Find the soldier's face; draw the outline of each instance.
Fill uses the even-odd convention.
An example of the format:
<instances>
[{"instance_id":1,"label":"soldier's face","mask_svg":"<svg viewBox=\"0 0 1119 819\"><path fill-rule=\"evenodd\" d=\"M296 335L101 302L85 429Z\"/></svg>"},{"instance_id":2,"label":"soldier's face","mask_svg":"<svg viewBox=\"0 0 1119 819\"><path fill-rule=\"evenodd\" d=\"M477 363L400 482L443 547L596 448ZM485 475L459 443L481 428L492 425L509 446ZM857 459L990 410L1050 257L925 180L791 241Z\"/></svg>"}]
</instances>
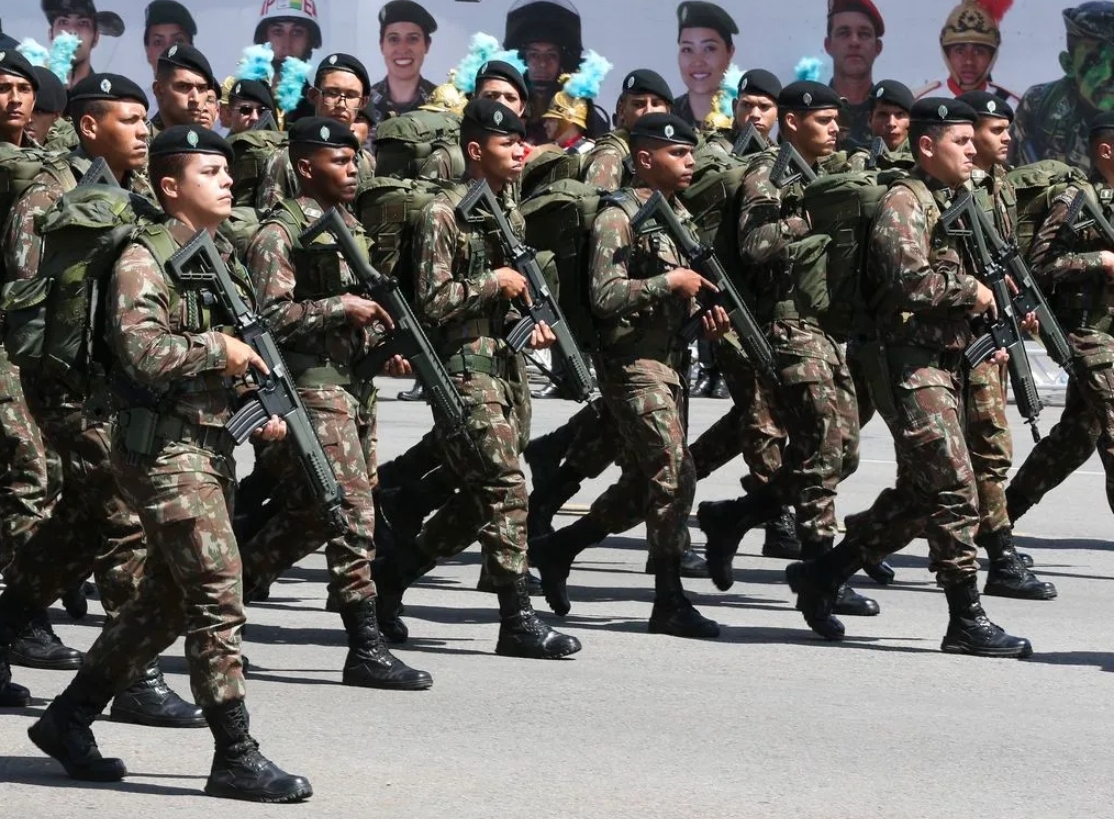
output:
<instances>
[{"instance_id":1,"label":"soldier's face","mask_svg":"<svg viewBox=\"0 0 1119 819\"><path fill-rule=\"evenodd\" d=\"M325 147L314 152L308 157L299 159L296 164L296 171L300 178L309 178L313 183L313 188L327 201L345 203L353 201L357 188L358 176L355 151L350 147L336 148Z\"/></svg>"},{"instance_id":2,"label":"soldier's face","mask_svg":"<svg viewBox=\"0 0 1119 819\"><path fill-rule=\"evenodd\" d=\"M747 94L738 97L735 108L735 125L738 130L743 130L752 124L761 135L767 135L772 130L777 118L777 107L775 101L768 96Z\"/></svg>"},{"instance_id":3,"label":"soldier's face","mask_svg":"<svg viewBox=\"0 0 1119 819\"><path fill-rule=\"evenodd\" d=\"M265 106L254 100L237 98L233 98L229 107L229 126L231 133L236 134L249 130L260 118L266 111Z\"/></svg>"},{"instance_id":4,"label":"soldier's face","mask_svg":"<svg viewBox=\"0 0 1119 819\"><path fill-rule=\"evenodd\" d=\"M159 183L167 209L176 215L185 218L194 228L213 227L230 216L233 200L231 192L232 180L225 156L206 154L190 154L178 178L164 177Z\"/></svg>"},{"instance_id":5,"label":"soldier's face","mask_svg":"<svg viewBox=\"0 0 1119 819\"><path fill-rule=\"evenodd\" d=\"M161 53L171 46L177 44L190 44L191 39L188 33L179 24L157 24L148 28L145 40L145 51L148 62L154 72L157 66L158 59Z\"/></svg>"},{"instance_id":6,"label":"soldier's face","mask_svg":"<svg viewBox=\"0 0 1119 819\"><path fill-rule=\"evenodd\" d=\"M1007 158L1011 141L1009 120L1000 118L980 117L974 131L974 143L976 151L975 164L984 170L988 170L994 165L1004 163Z\"/></svg>"},{"instance_id":7,"label":"soldier's face","mask_svg":"<svg viewBox=\"0 0 1119 819\"><path fill-rule=\"evenodd\" d=\"M477 90L475 96L486 99L494 100L501 103L515 112L519 116L523 116L526 104L525 100L521 97L519 89L508 81L491 78L484 80Z\"/></svg>"},{"instance_id":8,"label":"soldier's face","mask_svg":"<svg viewBox=\"0 0 1119 819\"><path fill-rule=\"evenodd\" d=\"M364 146L368 140L371 128L371 123L363 117L358 117L351 126L351 130L357 138L359 143Z\"/></svg>"},{"instance_id":9,"label":"soldier's face","mask_svg":"<svg viewBox=\"0 0 1119 819\"><path fill-rule=\"evenodd\" d=\"M1105 111L1113 111L1114 89L1114 44L1097 41L1084 40L1077 43L1069 55L1069 74L1075 82L1079 96L1092 110Z\"/></svg>"},{"instance_id":10,"label":"soldier's face","mask_svg":"<svg viewBox=\"0 0 1119 819\"><path fill-rule=\"evenodd\" d=\"M202 107L202 114L201 123L208 128L213 128L214 124L217 120L219 112L218 109L218 102L216 93L211 90L205 97Z\"/></svg>"},{"instance_id":11,"label":"soldier's face","mask_svg":"<svg viewBox=\"0 0 1119 819\"><path fill-rule=\"evenodd\" d=\"M406 22L398 22L386 26L380 44L388 76L400 80L413 80L419 77L428 49L428 43L423 30L418 24Z\"/></svg>"},{"instance_id":12,"label":"soldier's face","mask_svg":"<svg viewBox=\"0 0 1119 819\"><path fill-rule=\"evenodd\" d=\"M619 110L619 122L624 129L632 129L638 119L646 114L653 113L666 113L670 111L671 103L654 94L625 94L622 99Z\"/></svg>"},{"instance_id":13,"label":"soldier's face","mask_svg":"<svg viewBox=\"0 0 1119 819\"><path fill-rule=\"evenodd\" d=\"M524 51L524 58L527 65L530 82L537 83L554 83L559 75L561 67L561 48L556 44L544 42L531 42L526 44Z\"/></svg>"},{"instance_id":14,"label":"soldier's face","mask_svg":"<svg viewBox=\"0 0 1119 819\"><path fill-rule=\"evenodd\" d=\"M59 119L60 114L51 112L33 111L31 117L27 130L31 134L33 138L40 142L44 142L46 137L54 123Z\"/></svg>"},{"instance_id":15,"label":"soldier's face","mask_svg":"<svg viewBox=\"0 0 1119 819\"><path fill-rule=\"evenodd\" d=\"M865 78L871 75L874 61L882 50L882 42L876 35L873 23L866 15L859 12L841 12L831 16L829 23L829 33L824 42L825 50L833 59L833 71L836 76L854 78Z\"/></svg>"},{"instance_id":16,"label":"soldier's face","mask_svg":"<svg viewBox=\"0 0 1119 819\"><path fill-rule=\"evenodd\" d=\"M4 73L0 75L0 135L6 140L17 141L21 132L27 127L30 121L35 99L34 89L28 80L18 75Z\"/></svg>"},{"instance_id":17,"label":"soldier's face","mask_svg":"<svg viewBox=\"0 0 1119 819\"><path fill-rule=\"evenodd\" d=\"M163 80L157 80L153 85L153 91L158 103L162 118L167 126L202 123L205 115L204 107L207 97L214 92L205 77L188 69L176 68Z\"/></svg>"},{"instance_id":18,"label":"soldier's face","mask_svg":"<svg viewBox=\"0 0 1119 819\"><path fill-rule=\"evenodd\" d=\"M516 134L493 134L480 141L467 143L467 156L479 164L485 178L505 182L515 181L523 170L526 148L520 135Z\"/></svg>"},{"instance_id":19,"label":"soldier's face","mask_svg":"<svg viewBox=\"0 0 1119 819\"><path fill-rule=\"evenodd\" d=\"M319 80L320 86L310 91L310 97L316 108L316 115L330 118L347 125L351 125L355 119L358 111L367 105L368 98L364 93L362 81L352 72L341 70L334 70L322 74Z\"/></svg>"},{"instance_id":20,"label":"soldier's face","mask_svg":"<svg viewBox=\"0 0 1119 819\"><path fill-rule=\"evenodd\" d=\"M657 190L672 192L682 190L690 185L695 167L694 150L693 146L655 141L648 141L637 151L634 158L641 177Z\"/></svg>"},{"instance_id":21,"label":"soldier's face","mask_svg":"<svg viewBox=\"0 0 1119 819\"><path fill-rule=\"evenodd\" d=\"M966 90L980 86L987 80L994 55L994 50L988 46L977 44L963 43L949 46L945 51L952 75L962 87Z\"/></svg>"},{"instance_id":22,"label":"soldier's face","mask_svg":"<svg viewBox=\"0 0 1119 819\"><path fill-rule=\"evenodd\" d=\"M708 28L685 28L680 31L678 42L678 65L682 80L690 92L700 95L716 93L734 55L734 48L726 43L718 31Z\"/></svg>"},{"instance_id":23,"label":"soldier's face","mask_svg":"<svg viewBox=\"0 0 1119 819\"><path fill-rule=\"evenodd\" d=\"M824 109L802 113L791 112L786 115L785 122L787 132L802 155L811 161L830 155L835 151L839 133L839 114L837 109Z\"/></svg>"},{"instance_id":24,"label":"soldier's face","mask_svg":"<svg viewBox=\"0 0 1119 819\"><path fill-rule=\"evenodd\" d=\"M907 139L910 122L910 115L905 109L890 103L876 102L871 116L870 127L872 136L882 138L890 150L894 151Z\"/></svg>"},{"instance_id":25,"label":"soldier's face","mask_svg":"<svg viewBox=\"0 0 1119 819\"><path fill-rule=\"evenodd\" d=\"M300 59L306 59L310 52L311 35L308 27L300 23L294 22L276 22L268 26L266 34L267 42L271 45L273 52L273 63L281 63L287 56L293 56Z\"/></svg>"},{"instance_id":26,"label":"soldier's face","mask_svg":"<svg viewBox=\"0 0 1119 819\"><path fill-rule=\"evenodd\" d=\"M77 125L83 144L92 156L104 157L112 169L134 171L142 169L146 163L148 151L147 110L141 103L131 101L107 102L105 112L99 119L87 114L82 116Z\"/></svg>"},{"instance_id":27,"label":"soldier's face","mask_svg":"<svg viewBox=\"0 0 1119 819\"><path fill-rule=\"evenodd\" d=\"M79 64L88 61L92 50L99 43L99 36L94 19L88 16L74 14L57 16L51 26L49 33L49 38L51 42L62 32L68 32L79 37L80 43L74 57L75 63Z\"/></svg>"},{"instance_id":28,"label":"soldier's face","mask_svg":"<svg viewBox=\"0 0 1119 819\"><path fill-rule=\"evenodd\" d=\"M974 144L974 127L969 124L956 124L945 129L943 134L937 139L929 135L922 136L918 142L919 152L923 160L922 165L930 175L947 185L954 188L968 180L974 167L976 152Z\"/></svg>"}]
</instances>

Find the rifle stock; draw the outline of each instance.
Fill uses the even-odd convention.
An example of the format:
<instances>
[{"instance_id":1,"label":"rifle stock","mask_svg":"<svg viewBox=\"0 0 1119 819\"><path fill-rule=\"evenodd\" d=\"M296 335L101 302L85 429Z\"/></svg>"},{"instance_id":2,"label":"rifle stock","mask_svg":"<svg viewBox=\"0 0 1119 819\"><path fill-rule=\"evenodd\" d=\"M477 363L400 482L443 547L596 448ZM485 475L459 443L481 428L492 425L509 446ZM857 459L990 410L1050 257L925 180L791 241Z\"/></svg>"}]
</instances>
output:
<instances>
[{"instance_id":1,"label":"rifle stock","mask_svg":"<svg viewBox=\"0 0 1119 819\"><path fill-rule=\"evenodd\" d=\"M97 157L92 162L89 169L83 174L81 179L78 183L78 187L87 187L100 184L107 185L118 189L120 185L104 157Z\"/></svg>"},{"instance_id":2,"label":"rifle stock","mask_svg":"<svg viewBox=\"0 0 1119 819\"><path fill-rule=\"evenodd\" d=\"M753 123L748 123L747 127L741 132L734 143L731 151L732 155L740 157L765 150L768 146L768 142L758 131Z\"/></svg>"},{"instance_id":3,"label":"rifle stock","mask_svg":"<svg viewBox=\"0 0 1119 819\"><path fill-rule=\"evenodd\" d=\"M817 175L791 143L786 141L781 144L770 174L770 180L779 188L784 188L802 178L806 184L816 180ZM796 166L794 171L790 172L790 165Z\"/></svg>"}]
</instances>

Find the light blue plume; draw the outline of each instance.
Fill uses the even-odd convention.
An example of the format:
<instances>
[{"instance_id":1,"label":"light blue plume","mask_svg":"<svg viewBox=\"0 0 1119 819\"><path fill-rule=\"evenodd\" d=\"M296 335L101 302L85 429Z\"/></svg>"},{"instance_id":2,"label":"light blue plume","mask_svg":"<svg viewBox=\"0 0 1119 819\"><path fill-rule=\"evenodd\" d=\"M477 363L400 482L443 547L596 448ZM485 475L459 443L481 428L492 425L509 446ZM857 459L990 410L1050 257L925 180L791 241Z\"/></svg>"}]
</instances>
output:
<instances>
[{"instance_id":1,"label":"light blue plume","mask_svg":"<svg viewBox=\"0 0 1119 819\"><path fill-rule=\"evenodd\" d=\"M471 36L469 51L455 70L455 87L465 94L472 94L474 90L474 84L475 78L482 65L491 59L500 51L500 43L496 38L483 32L478 32Z\"/></svg>"},{"instance_id":2,"label":"light blue plume","mask_svg":"<svg viewBox=\"0 0 1119 819\"><path fill-rule=\"evenodd\" d=\"M734 104L738 91L738 85L744 72L736 65L732 63L724 74L720 84L719 99L720 110L723 115L733 119L734 115Z\"/></svg>"},{"instance_id":3,"label":"light blue plume","mask_svg":"<svg viewBox=\"0 0 1119 819\"><path fill-rule=\"evenodd\" d=\"M270 44L248 46L243 51L243 55L237 66L236 78L242 80L257 80L270 84L274 77L273 59L274 55Z\"/></svg>"},{"instance_id":4,"label":"light blue plume","mask_svg":"<svg viewBox=\"0 0 1119 819\"><path fill-rule=\"evenodd\" d=\"M16 49L34 66L45 67L49 64L50 53L47 48L42 45L32 38L24 38Z\"/></svg>"},{"instance_id":5,"label":"light blue plume","mask_svg":"<svg viewBox=\"0 0 1119 819\"><path fill-rule=\"evenodd\" d=\"M303 91L306 80L312 71L312 63L289 56L284 61L281 70L280 81L276 90L276 98L279 108L288 114L295 109L303 97Z\"/></svg>"},{"instance_id":6,"label":"light blue plume","mask_svg":"<svg viewBox=\"0 0 1119 819\"><path fill-rule=\"evenodd\" d=\"M822 76L823 62L820 58L814 57L804 57L796 64L795 71L797 81L811 81L820 82Z\"/></svg>"},{"instance_id":7,"label":"light blue plume","mask_svg":"<svg viewBox=\"0 0 1119 819\"><path fill-rule=\"evenodd\" d=\"M55 37L51 46L48 67L64 84L68 83L75 55L81 43L80 38L76 35L66 32L62 32Z\"/></svg>"},{"instance_id":8,"label":"light blue plume","mask_svg":"<svg viewBox=\"0 0 1119 819\"><path fill-rule=\"evenodd\" d=\"M505 62L514 67L522 75L527 72L527 64L520 58L519 53L515 50L501 50L489 57L492 60Z\"/></svg>"},{"instance_id":9,"label":"light blue plume","mask_svg":"<svg viewBox=\"0 0 1119 819\"><path fill-rule=\"evenodd\" d=\"M574 98L593 100L598 96L604 77L614 66L602 56L592 50L588 50L581 61L578 71L570 77L563 87L564 92Z\"/></svg>"}]
</instances>

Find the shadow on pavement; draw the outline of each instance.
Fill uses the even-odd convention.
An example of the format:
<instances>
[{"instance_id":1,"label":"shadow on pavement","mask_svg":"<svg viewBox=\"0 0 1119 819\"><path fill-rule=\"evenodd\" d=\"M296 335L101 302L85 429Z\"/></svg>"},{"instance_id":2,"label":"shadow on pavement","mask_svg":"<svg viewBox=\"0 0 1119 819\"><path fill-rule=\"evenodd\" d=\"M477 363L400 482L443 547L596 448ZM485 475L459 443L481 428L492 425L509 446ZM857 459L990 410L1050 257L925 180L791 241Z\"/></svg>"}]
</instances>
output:
<instances>
[{"instance_id":1,"label":"shadow on pavement","mask_svg":"<svg viewBox=\"0 0 1119 819\"><path fill-rule=\"evenodd\" d=\"M202 788L186 788L142 782L127 778L120 782L104 783L86 782L70 779L57 762L46 757L0 757L0 780L14 784L84 789L165 796L203 796ZM130 772L129 777L138 778L151 777L155 779L158 775L135 772ZM184 777L166 777L171 778L188 778Z\"/></svg>"},{"instance_id":2,"label":"shadow on pavement","mask_svg":"<svg viewBox=\"0 0 1119 819\"><path fill-rule=\"evenodd\" d=\"M1030 552L1036 549L1094 550L1114 550L1114 542L1107 540L1071 538L1054 539L1015 535L1015 547L1020 551Z\"/></svg>"},{"instance_id":3,"label":"shadow on pavement","mask_svg":"<svg viewBox=\"0 0 1119 819\"><path fill-rule=\"evenodd\" d=\"M1027 662L1060 665L1072 665L1097 666L1101 671L1114 673L1114 652L1075 651L1069 652L1048 652L1034 653Z\"/></svg>"}]
</instances>

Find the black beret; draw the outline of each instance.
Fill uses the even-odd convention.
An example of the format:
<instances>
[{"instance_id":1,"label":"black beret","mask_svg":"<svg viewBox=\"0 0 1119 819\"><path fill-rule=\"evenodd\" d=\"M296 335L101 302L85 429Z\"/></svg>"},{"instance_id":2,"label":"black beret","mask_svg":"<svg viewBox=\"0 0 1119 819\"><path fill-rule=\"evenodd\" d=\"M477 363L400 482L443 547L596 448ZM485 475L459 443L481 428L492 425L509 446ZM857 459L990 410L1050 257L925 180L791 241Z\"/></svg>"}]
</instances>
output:
<instances>
[{"instance_id":1,"label":"black beret","mask_svg":"<svg viewBox=\"0 0 1119 819\"><path fill-rule=\"evenodd\" d=\"M237 80L231 88L229 95L230 100L237 99L254 101L270 109L275 109L275 101L270 89L266 84L258 80Z\"/></svg>"},{"instance_id":2,"label":"black beret","mask_svg":"<svg viewBox=\"0 0 1119 819\"><path fill-rule=\"evenodd\" d=\"M192 16L185 6L175 0L152 0L145 9L145 34L150 27L157 25L174 24L179 26L192 38L197 35L197 26Z\"/></svg>"},{"instance_id":3,"label":"black beret","mask_svg":"<svg viewBox=\"0 0 1119 819\"><path fill-rule=\"evenodd\" d=\"M499 101L482 98L470 100L463 111L463 123L464 127L469 123L482 130L498 134L518 134L523 137L527 134L524 124L518 115Z\"/></svg>"},{"instance_id":4,"label":"black beret","mask_svg":"<svg viewBox=\"0 0 1119 819\"><path fill-rule=\"evenodd\" d=\"M364 95L370 95L371 87L368 73L362 62L357 58L348 54L337 52L328 56L321 61L315 73L315 84L319 85L324 74L334 71L343 71L353 74L361 81Z\"/></svg>"},{"instance_id":5,"label":"black beret","mask_svg":"<svg viewBox=\"0 0 1119 819\"><path fill-rule=\"evenodd\" d=\"M378 17L382 34L387 26L394 23L405 22L412 23L420 27L428 36L437 30L437 23L431 14L420 4L411 0L391 0L381 8Z\"/></svg>"},{"instance_id":6,"label":"black beret","mask_svg":"<svg viewBox=\"0 0 1119 819\"><path fill-rule=\"evenodd\" d=\"M71 88L69 96L70 102L102 100L107 101L132 101L141 102L147 109L148 105L147 96L141 87L124 76L108 73L98 73L89 75L81 80Z\"/></svg>"},{"instance_id":7,"label":"black beret","mask_svg":"<svg viewBox=\"0 0 1119 819\"><path fill-rule=\"evenodd\" d=\"M853 12L862 13L870 19L877 37L882 37L884 33L884 22L881 14L874 3L869 0L829 0L828 7L828 20L835 14L846 12Z\"/></svg>"},{"instance_id":8,"label":"black beret","mask_svg":"<svg viewBox=\"0 0 1119 819\"><path fill-rule=\"evenodd\" d=\"M379 117L379 112L377 108L377 104L375 100L371 99L363 108L358 111L356 116L365 120L371 125L377 124Z\"/></svg>"},{"instance_id":9,"label":"black beret","mask_svg":"<svg viewBox=\"0 0 1119 819\"><path fill-rule=\"evenodd\" d=\"M911 110L911 122L918 123L949 124L975 123L977 119L975 110L965 103L957 99L951 98L927 97L916 102Z\"/></svg>"},{"instance_id":10,"label":"black beret","mask_svg":"<svg viewBox=\"0 0 1119 819\"><path fill-rule=\"evenodd\" d=\"M818 110L842 107L844 103L838 93L828 86L818 82L804 80L793 82L781 89L777 99L780 108L791 110Z\"/></svg>"},{"instance_id":11,"label":"black beret","mask_svg":"<svg viewBox=\"0 0 1119 819\"><path fill-rule=\"evenodd\" d=\"M181 125L171 127L160 132L151 142L149 148L149 157L190 153L224 155L231 165L235 156L228 142L213 130L197 125Z\"/></svg>"},{"instance_id":12,"label":"black beret","mask_svg":"<svg viewBox=\"0 0 1119 819\"><path fill-rule=\"evenodd\" d=\"M738 86L738 96L759 95L766 96L776 101L782 89L782 85L779 79L772 73L764 69L752 69L745 72L740 79Z\"/></svg>"},{"instance_id":13,"label":"black beret","mask_svg":"<svg viewBox=\"0 0 1119 819\"><path fill-rule=\"evenodd\" d=\"M0 51L0 73L22 77L29 82L34 90L38 92L40 84L31 64L23 54L13 48L8 50Z\"/></svg>"},{"instance_id":14,"label":"black beret","mask_svg":"<svg viewBox=\"0 0 1119 819\"><path fill-rule=\"evenodd\" d=\"M990 92L975 90L957 96L957 100L966 104L972 108L979 117L983 117L1005 119L1013 123L1014 112L1011 106L1003 99Z\"/></svg>"},{"instance_id":15,"label":"black beret","mask_svg":"<svg viewBox=\"0 0 1119 819\"><path fill-rule=\"evenodd\" d=\"M1099 134L1114 130L1114 116L1113 112L1102 112L1097 114L1091 119L1089 127L1089 133L1092 138Z\"/></svg>"},{"instance_id":16,"label":"black beret","mask_svg":"<svg viewBox=\"0 0 1119 819\"><path fill-rule=\"evenodd\" d=\"M687 28L709 28L718 31L725 41L729 44L731 40L731 36L740 32L733 18L726 11L716 4L699 0L686 0L677 7L678 31Z\"/></svg>"},{"instance_id":17,"label":"black beret","mask_svg":"<svg viewBox=\"0 0 1119 819\"><path fill-rule=\"evenodd\" d=\"M483 81L489 79L503 80L515 86L518 90L523 100L528 100L528 87L522 74L512 64L498 60L489 60L483 64L476 74L474 84L474 90L476 94Z\"/></svg>"},{"instance_id":18,"label":"black beret","mask_svg":"<svg viewBox=\"0 0 1119 819\"><path fill-rule=\"evenodd\" d=\"M356 153L360 148L360 144L349 126L329 118L312 116L299 119L289 129L289 146L308 145L332 148L352 148Z\"/></svg>"},{"instance_id":19,"label":"black beret","mask_svg":"<svg viewBox=\"0 0 1119 819\"><path fill-rule=\"evenodd\" d=\"M119 37L125 32L125 25L122 18L113 11L98 12L92 0L41 0L41 7L49 23L53 24L57 17L65 15L77 15L89 17L94 20L98 33L113 37Z\"/></svg>"},{"instance_id":20,"label":"black beret","mask_svg":"<svg viewBox=\"0 0 1119 819\"><path fill-rule=\"evenodd\" d=\"M19 45L18 41L3 32L2 23L0 23L0 50L15 49Z\"/></svg>"},{"instance_id":21,"label":"black beret","mask_svg":"<svg viewBox=\"0 0 1119 819\"><path fill-rule=\"evenodd\" d=\"M204 77L216 92L221 93L220 85L213 73L209 62L199 49L190 44L178 43L172 45L162 52L157 60L159 64L188 70Z\"/></svg>"},{"instance_id":22,"label":"black beret","mask_svg":"<svg viewBox=\"0 0 1119 819\"><path fill-rule=\"evenodd\" d=\"M912 110L915 101L912 91L904 84L894 80L880 80L872 89L871 96L872 102L881 102L895 105L908 112Z\"/></svg>"},{"instance_id":23,"label":"black beret","mask_svg":"<svg viewBox=\"0 0 1119 819\"><path fill-rule=\"evenodd\" d=\"M34 110L44 112L62 114L65 110L67 103L67 93L65 87L53 72L44 67L37 66L32 68L40 84L35 97Z\"/></svg>"},{"instance_id":24,"label":"black beret","mask_svg":"<svg viewBox=\"0 0 1119 819\"><path fill-rule=\"evenodd\" d=\"M630 144L639 139L648 139L677 144L684 144L694 146L698 145L698 137L693 127L681 118L671 113L663 112L657 112L644 115L638 119L629 135Z\"/></svg>"},{"instance_id":25,"label":"black beret","mask_svg":"<svg viewBox=\"0 0 1119 819\"><path fill-rule=\"evenodd\" d=\"M673 100L673 94L667 82L656 72L649 69L637 69L629 73L622 82L622 94L653 94L671 104Z\"/></svg>"}]
</instances>

